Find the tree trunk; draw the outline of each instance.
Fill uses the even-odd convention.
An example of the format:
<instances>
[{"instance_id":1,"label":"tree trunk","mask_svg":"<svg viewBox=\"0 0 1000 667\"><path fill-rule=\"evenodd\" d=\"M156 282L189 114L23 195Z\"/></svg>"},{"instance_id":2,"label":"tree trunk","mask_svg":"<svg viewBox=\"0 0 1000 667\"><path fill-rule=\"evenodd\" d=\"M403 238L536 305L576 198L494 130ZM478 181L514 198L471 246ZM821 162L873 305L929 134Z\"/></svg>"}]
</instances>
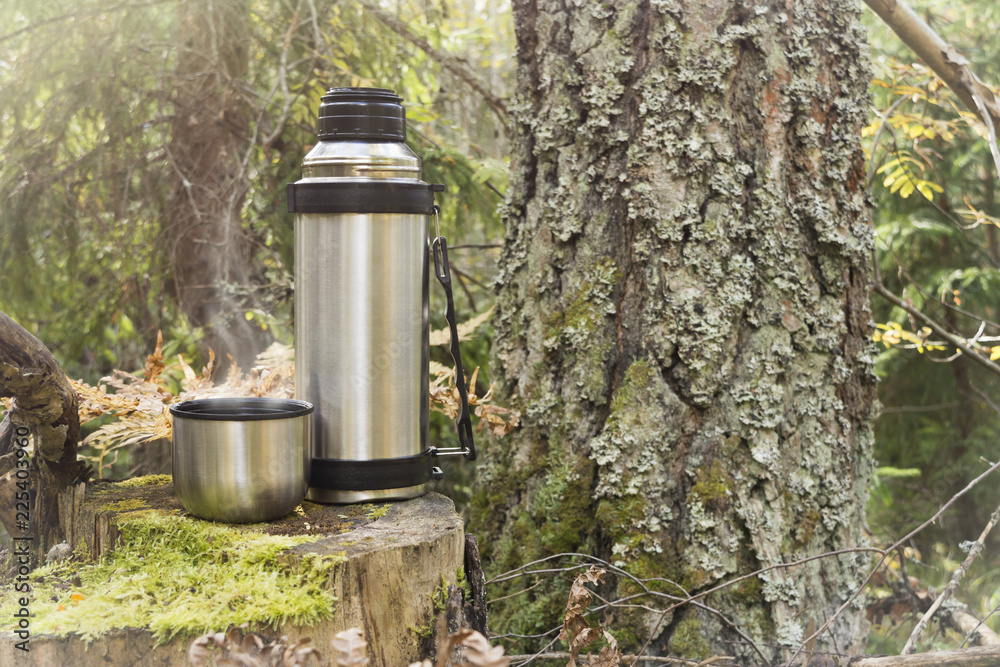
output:
<instances>
[{"instance_id":1,"label":"tree trunk","mask_svg":"<svg viewBox=\"0 0 1000 667\"><path fill-rule=\"evenodd\" d=\"M519 93L513 105L516 137L500 279L493 372L523 416L523 428L483 455L474 519L495 573L553 553L583 551L609 559L639 577L669 578L653 587L667 594L693 593L761 567L862 544L876 397L867 300L872 239L860 142L869 80L864 32L853 2L742 3L657 0L572 4L542 0L515 0ZM769 572L704 599L760 644L792 646L819 628L860 583L867 556L852 554ZM688 606L664 618L649 651L697 658L716 653L761 661L717 616ZM538 632L559 623L566 585L535 588L510 600L512 612L490 609L495 632ZM864 640L863 612L851 606L810 648L851 652ZM637 609L617 609L610 629L631 649L645 642L656 616ZM528 586L516 581L490 591L495 598ZM634 594L627 580L601 595ZM666 606L649 596L635 603Z\"/></svg>"},{"instance_id":2,"label":"tree trunk","mask_svg":"<svg viewBox=\"0 0 1000 667\"><path fill-rule=\"evenodd\" d=\"M0 424L0 521L11 537L28 545L36 563L50 547L63 541L74 544L73 528L88 469L84 463L77 460L77 443L79 435L78 401L76 394L56 360L42 343L5 314L0 311L0 397L14 399L10 410ZM31 452L30 466L25 464Z\"/></svg>"},{"instance_id":3,"label":"tree trunk","mask_svg":"<svg viewBox=\"0 0 1000 667\"><path fill-rule=\"evenodd\" d=\"M200 0L179 5L181 34L185 40L176 63L175 111L168 150L174 184L168 205L168 237L172 254L175 290L180 307L194 325L206 328L206 345L215 351L224 374L229 354L246 370L264 345L261 329L246 320L243 313L253 305L250 269L251 250L249 236L242 223L241 213L248 187L243 158L250 139L250 118L237 85L247 68L249 29L249 11L245 0Z\"/></svg>"}]
</instances>

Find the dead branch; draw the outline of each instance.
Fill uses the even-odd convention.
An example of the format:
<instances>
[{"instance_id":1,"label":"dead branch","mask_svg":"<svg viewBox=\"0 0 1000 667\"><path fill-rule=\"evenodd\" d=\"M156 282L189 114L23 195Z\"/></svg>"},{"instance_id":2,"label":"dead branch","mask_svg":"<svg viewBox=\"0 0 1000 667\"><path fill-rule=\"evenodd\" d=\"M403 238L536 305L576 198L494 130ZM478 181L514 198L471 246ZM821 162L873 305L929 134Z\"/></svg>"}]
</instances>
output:
<instances>
[{"instance_id":1,"label":"dead branch","mask_svg":"<svg viewBox=\"0 0 1000 667\"><path fill-rule=\"evenodd\" d=\"M943 614L942 622L946 623L966 637L966 643L971 642L977 646L1000 646L1000 637L994 631L973 615L963 606L956 605L947 616Z\"/></svg>"},{"instance_id":2,"label":"dead branch","mask_svg":"<svg viewBox=\"0 0 1000 667\"><path fill-rule=\"evenodd\" d=\"M657 656L637 656L628 654L623 656L623 660L628 661L637 660L641 662L675 665L684 665L688 667L706 667L713 665L718 667L734 664L731 657L725 656L715 656L702 661L680 658ZM566 661L574 657L568 652L548 652L534 655L509 655L511 661L521 661L533 658L539 660L553 660ZM586 660L582 656L578 660ZM579 664L589 664L584 661Z\"/></svg>"},{"instance_id":3,"label":"dead branch","mask_svg":"<svg viewBox=\"0 0 1000 667\"><path fill-rule=\"evenodd\" d=\"M969 110L981 116L987 124L1000 122L1000 103L990 88L984 85L972 71L966 58L954 47L947 43L901 0L865 0L866 4L882 19L885 24L933 70L958 97ZM981 105L976 101L977 96L982 101Z\"/></svg>"},{"instance_id":4,"label":"dead branch","mask_svg":"<svg viewBox=\"0 0 1000 667\"><path fill-rule=\"evenodd\" d=\"M1000 469L1000 462L999 460L970 482L941 506L934 515L902 537L884 550L881 558L869 571L867 575L858 588L817 631L804 639L786 664L791 665L798 656L805 648L807 644L817 638L828 629L850 604L854 603L871 581L875 573L884 565L890 554L933 523L951 506L985 478Z\"/></svg>"},{"instance_id":5,"label":"dead branch","mask_svg":"<svg viewBox=\"0 0 1000 667\"><path fill-rule=\"evenodd\" d=\"M851 667L994 667L1000 663L1000 646L988 646L954 650L936 651L925 653L896 656L854 658L847 664Z\"/></svg>"},{"instance_id":6,"label":"dead branch","mask_svg":"<svg viewBox=\"0 0 1000 667\"><path fill-rule=\"evenodd\" d=\"M969 549L969 553L951 576L951 580L934 602L917 623L903 647L903 654L914 653L917 649L916 645L934 614L955 590L969 568L982 550L987 537L1000 518L1000 506L993 513L979 537Z\"/></svg>"},{"instance_id":7,"label":"dead branch","mask_svg":"<svg viewBox=\"0 0 1000 667\"><path fill-rule=\"evenodd\" d=\"M4 420L0 434L14 426L22 426L32 431L38 453L48 461L58 461L68 454L75 457L79 429L76 394L57 362L42 343L5 314L0 311L0 397L15 399L13 408ZM8 469L0 469L0 474L8 473ZM4 455L9 451L0 451Z\"/></svg>"},{"instance_id":8,"label":"dead branch","mask_svg":"<svg viewBox=\"0 0 1000 667\"><path fill-rule=\"evenodd\" d=\"M402 20L363 0L359 4L372 14L384 25L426 53L446 70L455 76L479 94L500 120L503 126L507 124L507 109L503 100L488 90L486 86L472 70L468 63L460 58L435 49L431 44L411 31Z\"/></svg>"}]
</instances>

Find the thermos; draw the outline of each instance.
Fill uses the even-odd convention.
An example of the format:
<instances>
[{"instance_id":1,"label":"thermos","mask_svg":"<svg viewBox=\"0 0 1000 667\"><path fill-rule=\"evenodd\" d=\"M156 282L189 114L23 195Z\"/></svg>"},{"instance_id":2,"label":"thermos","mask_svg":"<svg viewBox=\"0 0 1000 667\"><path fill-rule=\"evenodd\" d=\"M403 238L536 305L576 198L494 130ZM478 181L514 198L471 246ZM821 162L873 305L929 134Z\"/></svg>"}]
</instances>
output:
<instances>
[{"instance_id":1,"label":"thermos","mask_svg":"<svg viewBox=\"0 0 1000 667\"><path fill-rule=\"evenodd\" d=\"M436 459L447 454L476 458L459 347L444 237L430 238L430 219L438 214L433 195L444 188L421 181L421 160L405 145L406 123L402 99L390 90L370 88L334 88L323 96L319 111L317 144L303 160L303 179L288 185L288 209L295 214L295 343L296 397L315 405L309 500L331 503L413 498L427 492L429 481L443 476ZM429 275L432 256L436 275L445 288L451 344L462 408L458 421L460 448L443 449L428 443L429 397Z\"/></svg>"}]
</instances>

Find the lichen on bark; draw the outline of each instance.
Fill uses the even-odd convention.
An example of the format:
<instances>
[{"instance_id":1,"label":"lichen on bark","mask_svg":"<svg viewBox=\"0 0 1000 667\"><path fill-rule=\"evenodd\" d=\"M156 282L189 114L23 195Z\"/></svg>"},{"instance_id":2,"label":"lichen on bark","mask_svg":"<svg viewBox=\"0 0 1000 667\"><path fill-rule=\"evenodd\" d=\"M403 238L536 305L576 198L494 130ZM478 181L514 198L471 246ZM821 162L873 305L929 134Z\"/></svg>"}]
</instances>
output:
<instances>
[{"instance_id":1,"label":"lichen on bark","mask_svg":"<svg viewBox=\"0 0 1000 667\"><path fill-rule=\"evenodd\" d=\"M867 302L872 240L860 142L868 83L865 37L853 2L646 2L564 3L551 0L517 0L518 76L511 192L504 207L507 235L501 262L493 371L523 416L523 427L501 445L485 447L473 517L496 571L561 551L585 551L611 560L640 577L664 576L693 592L771 564L863 544L863 511L871 468L871 423L876 405ZM824 623L856 585L861 556L842 556L767 574L706 600L760 642L793 644ZM734 635L714 616L687 608L668 618L651 648L661 654L679 646L703 646L692 633L697 629L713 650L732 655ZM558 621L561 590L554 584L515 597L511 613L492 610L491 624L528 632ZM864 640L864 615L852 607L818 643L844 651ZM620 632L643 642L651 621L643 613L619 615Z\"/></svg>"}]
</instances>

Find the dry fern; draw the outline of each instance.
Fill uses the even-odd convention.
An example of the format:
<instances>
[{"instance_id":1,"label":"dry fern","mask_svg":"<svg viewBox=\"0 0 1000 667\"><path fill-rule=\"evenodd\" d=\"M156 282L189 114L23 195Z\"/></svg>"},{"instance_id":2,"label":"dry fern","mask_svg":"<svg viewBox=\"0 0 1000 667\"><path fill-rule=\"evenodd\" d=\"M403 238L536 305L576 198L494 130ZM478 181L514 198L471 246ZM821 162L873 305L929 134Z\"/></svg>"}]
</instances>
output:
<instances>
[{"instance_id":1,"label":"dry fern","mask_svg":"<svg viewBox=\"0 0 1000 667\"><path fill-rule=\"evenodd\" d=\"M255 367L245 375L235 363L231 363L227 377L218 385L212 377L215 359L211 350L208 363L199 374L179 355L172 362L164 358L162 334L158 334L155 350L148 356L141 376L118 370L100 380L96 387L83 382L70 380L79 397L79 416L82 424L106 416L116 420L101 425L83 441L94 448L94 454L80 454L82 458L93 464L100 478L117 460L118 450L163 438L171 438L172 426L168 408L171 404L185 400L214 397L266 397L289 398L294 396L294 348L275 342L257 357ZM520 415L515 411L492 404L492 385L484 396L475 395L476 369L470 380L469 403L478 419L477 433L487 427L496 436L506 435L517 427ZM455 418L460 410L459 393L454 386L454 370L431 361L431 381L429 389L431 408ZM490 317L493 308L458 326L460 339L466 339ZM448 344L448 331L432 331L431 336L434 344ZM179 378L180 391L175 395L169 389L168 375Z\"/></svg>"},{"instance_id":2,"label":"dry fern","mask_svg":"<svg viewBox=\"0 0 1000 667\"><path fill-rule=\"evenodd\" d=\"M468 382L468 401L476 416L481 418L475 432L481 432L484 427L488 427L493 434L501 437L513 431L519 424L520 415L517 411L491 404L493 386L481 397L475 393L476 380L480 369L476 368ZM433 378L430 384L430 394L431 408L455 420L461 409L460 395L455 384L455 374L454 370L432 361L430 371Z\"/></svg>"},{"instance_id":3,"label":"dry fern","mask_svg":"<svg viewBox=\"0 0 1000 667\"><path fill-rule=\"evenodd\" d=\"M577 576L572 586L567 602L563 625L558 639L568 642L570 658L567 667L576 667L576 658L581 650L603 637L609 645L601 649L598 657L588 656L588 666L593 667L617 667L621 664L622 654L614 637L608 631L598 627L591 627L584 615L593 598L591 592L586 588L585 583L598 584L603 582L603 576L607 571L592 565L587 571Z\"/></svg>"}]
</instances>

